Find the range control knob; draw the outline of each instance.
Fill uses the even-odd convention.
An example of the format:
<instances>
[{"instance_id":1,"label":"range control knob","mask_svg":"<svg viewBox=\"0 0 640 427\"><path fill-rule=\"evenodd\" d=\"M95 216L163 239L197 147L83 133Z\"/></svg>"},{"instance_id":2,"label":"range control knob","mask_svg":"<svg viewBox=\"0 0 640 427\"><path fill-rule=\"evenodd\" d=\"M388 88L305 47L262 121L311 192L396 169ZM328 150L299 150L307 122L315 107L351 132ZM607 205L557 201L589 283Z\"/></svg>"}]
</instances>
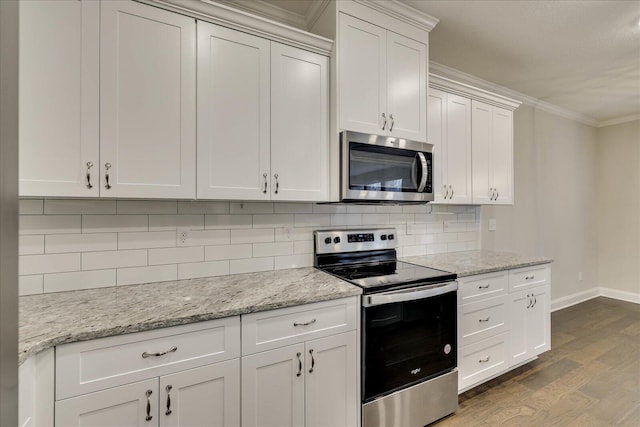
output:
<instances>
[{"instance_id":1,"label":"range control knob","mask_svg":"<svg viewBox=\"0 0 640 427\"><path fill-rule=\"evenodd\" d=\"M394 234L389 234L388 236L388 240L394 240Z\"/></svg>"},{"instance_id":2,"label":"range control knob","mask_svg":"<svg viewBox=\"0 0 640 427\"><path fill-rule=\"evenodd\" d=\"M381 241L382 240L383 241L387 240L387 235L383 234L380 236Z\"/></svg>"},{"instance_id":3,"label":"range control knob","mask_svg":"<svg viewBox=\"0 0 640 427\"><path fill-rule=\"evenodd\" d=\"M334 237L333 242L336 244L340 243L341 240L340 237Z\"/></svg>"},{"instance_id":4,"label":"range control knob","mask_svg":"<svg viewBox=\"0 0 640 427\"><path fill-rule=\"evenodd\" d=\"M330 244L332 241L333 240L329 237L326 237L324 240L325 244Z\"/></svg>"}]
</instances>

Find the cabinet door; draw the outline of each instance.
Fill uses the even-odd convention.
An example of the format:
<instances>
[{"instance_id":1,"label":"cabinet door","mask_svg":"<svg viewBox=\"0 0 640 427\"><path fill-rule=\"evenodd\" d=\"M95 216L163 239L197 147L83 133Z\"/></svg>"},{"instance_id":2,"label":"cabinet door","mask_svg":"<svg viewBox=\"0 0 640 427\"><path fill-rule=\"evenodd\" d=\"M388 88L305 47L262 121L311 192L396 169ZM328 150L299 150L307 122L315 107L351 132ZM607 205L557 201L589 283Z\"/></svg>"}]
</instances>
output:
<instances>
[{"instance_id":1,"label":"cabinet door","mask_svg":"<svg viewBox=\"0 0 640 427\"><path fill-rule=\"evenodd\" d=\"M101 2L100 130L101 197L195 198L195 90L196 40L194 19L135 2L114 0Z\"/></svg>"},{"instance_id":2,"label":"cabinet door","mask_svg":"<svg viewBox=\"0 0 640 427\"><path fill-rule=\"evenodd\" d=\"M447 171L447 180L449 195L447 200L452 203L472 203L471 131L471 100L457 95L448 94L447 98L446 119Z\"/></svg>"},{"instance_id":3,"label":"cabinet door","mask_svg":"<svg viewBox=\"0 0 640 427\"><path fill-rule=\"evenodd\" d=\"M492 132L491 159L491 169L493 186L496 191L495 204L513 204L513 112L502 108L493 107L492 114Z\"/></svg>"},{"instance_id":4,"label":"cabinet door","mask_svg":"<svg viewBox=\"0 0 640 427\"><path fill-rule=\"evenodd\" d=\"M490 171L492 166L491 161L492 118L492 107L487 104L473 100L472 103L472 151L473 191L473 203L480 204L492 204L493 188Z\"/></svg>"},{"instance_id":5,"label":"cabinet door","mask_svg":"<svg viewBox=\"0 0 640 427\"><path fill-rule=\"evenodd\" d=\"M63 400L55 402L55 425L60 426L105 427L110 426L129 427L158 426L158 420L158 378L148 380L130 384Z\"/></svg>"},{"instance_id":6,"label":"cabinet door","mask_svg":"<svg viewBox=\"0 0 640 427\"><path fill-rule=\"evenodd\" d=\"M264 39L204 22L198 21L198 167L197 192L199 198L266 200L270 198L270 77L270 42Z\"/></svg>"},{"instance_id":7,"label":"cabinet door","mask_svg":"<svg viewBox=\"0 0 640 427\"><path fill-rule=\"evenodd\" d=\"M446 134L447 126L446 113L447 93L433 88L429 88L428 103L428 131L429 143L433 144L433 150L434 188L435 198L434 202L444 204L447 186L447 153Z\"/></svg>"},{"instance_id":8,"label":"cabinet door","mask_svg":"<svg viewBox=\"0 0 640 427\"><path fill-rule=\"evenodd\" d=\"M271 146L272 200L320 201L327 200L329 179L328 174L328 155L329 149L328 126L328 58L320 55L276 43L271 44Z\"/></svg>"},{"instance_id":9,"label":"cabinet door","mask_svg":"<svg viewBox=\"0 0 640 427\"><path fill-rule=\"evenodd\" d=\"M510 332L509 341L508 366L512 366L525 361L530 357L528 352L527 343L527 321L528 311L532 301L530 297L531 291L522 291L509 294L510 301L509 314L509 322Z\"/></svg>"},{"instance_id":10,"label":"cabinet door","mask_svg":"<svg viewBox=\"0 0 640 427\"><path fill-rule=\"evenodd\" d=\"M20 2L20 47L19 118L20 196L51 196L72 197L99 196L99 41L100 7L99 2L70 0L56 1L34 1ZM86 174L90 174L90 185Z\"/></svg>"},{"instance_id":11,"label":"cabinet door","mask_svg":"<svg viewBox=\"0 0 640 427\"><path fill-rule=\"evenodd\" d=\"M386 112L387 100L387 71L386 67L387 31L382 28L341 13L339 17L339 32L338 36L339 50L339 129L343 129L374 134L386 134L388 127L388 116ZM383 113L387 116L386 120L382 118Z\"/></svg>"},{"instance_id":12,"label":"cabinet door","mask_svg":"<svg viewBox=\"0 0 640 427\"><path fill-rule=\"evenodd\" d=\"M240 427L240 358L227 361L189 370L166 376L160 377L160 426L177 427L197 426L202 427Z\"/></svg>"},{"instance_id":13,"label":"cabinet door","mask_svg":"<svg viewBox=\"0 0 640 427\"><path fill-rule=\"evenodd\" d=\"M425 142L427 141L427 46L423 44L392 32L387 32L387 112L389 116L388 134L391 136Z\"/></svg>"},{"instance_id":14,"label":"cabinet door","mask_svg":"<svg viewBox=\"0 0 640 427\"><path fill-rule=\"evenodd\" d=\"M241 400L242 422L243 427L284 427L303 426L305 421L304 370L304 344L299 344L259 353L242 358L242 396Z\"/></svg>"},{"instance_id":15,"label":"cabinet door","mask_svg":"<svg viewBox=\"0 0 640 427\"><path fill-rule=\"evenodd\" d=\"M529 309L527 315L527 323L526 334L528 342L527 348L531 357L535 356L550 349L550 319L549 292L550 288L548 284L531 290L531 295L533 299L532 305Z\"/></svg>"},{"instance_id":16,"label":"cabinet door","mask_svg":"<svg viewBox=\"0 0 640 427\"><path fill-rule=\"evenodd\" d=\"M356 427L358 422L359 398L357 390L358 378L357 374L358 366L356 354L357 339L355 330L307 342L305 346L306 392L306 417L305 427L329 427L333 426Z\"/></svg>"}]
</instances>

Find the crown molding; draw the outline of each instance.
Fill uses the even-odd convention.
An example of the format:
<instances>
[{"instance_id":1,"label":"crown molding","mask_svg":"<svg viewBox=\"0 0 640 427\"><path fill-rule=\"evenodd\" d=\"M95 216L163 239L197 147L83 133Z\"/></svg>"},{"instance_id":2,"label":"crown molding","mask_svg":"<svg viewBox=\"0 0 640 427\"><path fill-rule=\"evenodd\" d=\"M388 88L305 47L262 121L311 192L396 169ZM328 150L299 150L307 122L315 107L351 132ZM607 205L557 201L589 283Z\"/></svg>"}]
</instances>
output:
<instances>
[{"instance_id":1,"label":"crown molding","mask_svg":"<svg viewBox=\"0 0 640 427\"><path fill-rule=\"evenodd\" d=\"M481 89L513 99L547 112L594 127L599 127L599 122L592 118L558 106L491 82L485 80L445 65L430 61L430 71L439 76Z\"/></svg>"},{"instance_id":2,"label":"crown molding","mask_svg":"<svg viewBox=\"0 0 640 427\"><path fill-rule=\"evenodd\" d=\"M487 91L473 86L455 81L432 73L429 73L429 87L445 91L503 108L513 111L521 104L521 102L496 93Z\"/></svg>"},{"instance_id":3,"label":"crown molding","mask_svg":"<svg viewBox=\"0 0 640 427\"><path fill-rule=\"evenodd\" d=\"M430 32L438 24L439 20L436 18L410 6L397 0L351 0L353 1L390 16L401 21L427 31Z\"/></svg>"},{"instance_id":4,"label":"crown molding","mask_svg":"<svg viewBox=\"0 0 640 427\"><path fill-rule=\"evenodd\" d=\"M233 8L265 17L287 25L306 30L306 20L305 16L282 8L266 2L263 0L218 0L221 2Z\"/></svg>"},{"instance_id":5,"label":"crown molding","mask_svg":"<svg viewBox=\"0 0 640 427\"><path fill-rule=\"evenodd\" d=\"M640 114L635 114L631 115L599 122L598 125L599 128L602 127L610 126L624 123L640 120Z\"/></svg>"},{"instance_id":6,"label":"crown molding","mask_svg":"<svg viewBox=\"0 0 640 427\"><path fill-rule=\"evenodd\" d=\"M305 28L307 31L311 30L326 8L329 4L331 0L314 0L308 10L304 17L305 23Z\"/></svg>"}]
</instances>

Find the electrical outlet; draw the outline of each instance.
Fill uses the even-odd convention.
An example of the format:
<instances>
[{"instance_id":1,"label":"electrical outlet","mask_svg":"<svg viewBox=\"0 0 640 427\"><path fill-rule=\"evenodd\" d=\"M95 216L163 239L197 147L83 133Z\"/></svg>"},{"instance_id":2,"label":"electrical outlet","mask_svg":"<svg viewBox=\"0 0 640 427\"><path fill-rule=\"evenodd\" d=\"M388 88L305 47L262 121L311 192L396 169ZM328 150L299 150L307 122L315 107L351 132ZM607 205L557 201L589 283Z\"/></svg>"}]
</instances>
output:
<instances>
[{"instance_id":1,"label":"electrical outlet","mask_svg":"<svg viewBox=\"0 0 640 427\"><path fill-rule=\"evenodd\" d=\"M182 246L186 244L188 239L189 239L189 230L187 229L178 229L177 232L177 246Z\"/></svg>"},{"instance_id":2,"label":"electrical outlet","mask_svg":"<svg viewBox=\"0 0 640 427\"><path fill-rule=\"evenodd\" d=\"M497 228L496 219L492 218L493 219L489 219L488 227L489 231L496 231Z\"/></svg>"}]
</instances>

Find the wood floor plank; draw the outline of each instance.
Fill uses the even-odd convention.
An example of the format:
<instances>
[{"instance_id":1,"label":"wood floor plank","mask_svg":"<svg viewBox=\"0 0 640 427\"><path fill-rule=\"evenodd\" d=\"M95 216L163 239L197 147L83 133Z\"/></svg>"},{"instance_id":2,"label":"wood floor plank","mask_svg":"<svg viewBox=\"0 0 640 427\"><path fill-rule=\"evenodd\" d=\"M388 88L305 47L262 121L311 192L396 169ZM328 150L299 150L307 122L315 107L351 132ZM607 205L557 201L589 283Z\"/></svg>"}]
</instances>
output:
<instances>
[{"instance_id":1,"label":"wood floor plank","mask_svg":"<svg viewBox=\"0 0 640 427\"><path fill-rule=\"evenodd\" d=\"M640 305L601 297L552 313L552 349L534 361L464 393L459 396L459 408L456 413L432 425L440 427L461 426L493 427L502 426L543 427L551 426L590 427L622 426L640 427Z\"/></svg>"}]
</instances>

